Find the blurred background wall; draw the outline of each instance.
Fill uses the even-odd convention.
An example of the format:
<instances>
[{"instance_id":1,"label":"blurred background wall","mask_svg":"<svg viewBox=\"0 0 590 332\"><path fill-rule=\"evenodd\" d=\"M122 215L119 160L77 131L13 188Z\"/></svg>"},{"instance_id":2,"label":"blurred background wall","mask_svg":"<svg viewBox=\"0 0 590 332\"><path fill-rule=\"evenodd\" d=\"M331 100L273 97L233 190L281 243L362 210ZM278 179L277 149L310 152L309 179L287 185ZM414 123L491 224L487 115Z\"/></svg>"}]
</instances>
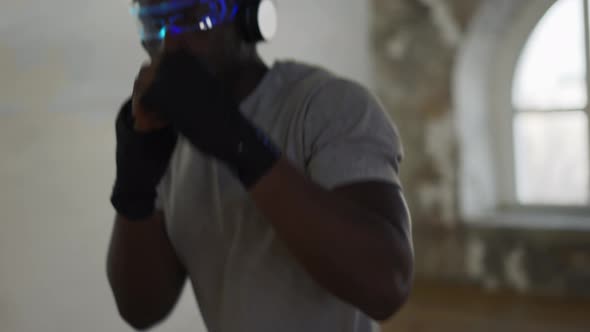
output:
<instances>
[{"instance_id":1,"label":"blurred background wall","mask_svg":"<svg viewBox=\"0 0 590 332\"><path fill-rule=\"evenodd\" d=\"M370 87L379 96L397 124L406 147L401 176L413 215L417 280L409 305L385 327L385 331L587 331L590 287L590 220L588 210L588 96L583 0L370 0L279 0L281 19L278 39L259 48L269 63L278 58L293 58L319 64ZM114 173L114 116L122 100L130 93L133 79L144 58L125 1L22 0L3 4L0 16L0 318L0 332L53 331L131 331L118 317L105 276L105 252L114 214L108 200ZM187 289L176 312L157 331L198 331L203 329L192 294Z\"/></svg>"},{"instance_id":2,"label":"blurred background wall","mask_svg":"<svg viewBox=\"0 0 590 332\"><path fill-rule=\"evenodd\" d=\"M548 1L458 0L436 1L374 1L372 46L378 92L399 124L407 152L402 177L414 216L418 272L421 276L473 282L492 289L505 288L541 294L589 295L590 265L588 203L588 140L583 1L574 0ZM522 80L528 83L527 90L519 89Z\"/></svg>"},{"instance_id":3,"label":"blurred background wall","mask_svg":"<svg viewBox=\"0 0 590 332\"><path fill-rule=\"evenodd\" d=\"M82 1L66 0L45 1L23 0L3 2L0 12L0 332L65 331L131 331L118 316L106 279L105 256L114 214L109 198L114 172L114 117L124 99L130 94L134 78L146 56L140 47L135 22L128 13L129 0ZM273 44L260 47L264 57L269 64L278 58L294 58L322 65L368 85L372 85L369 56L369 3L355 0L278 1L281 18L280 34ZM192 295L188 287L172 319L160 331L197 331L204 330Z\"/></svg>"},{"instance_id":4,"label":"blurred background wall","mask_svg":"<svg viewBox=\"0 0 590 332\"><path fill-rule=\"evenodd\" d=\"M388 331L585 331L590 324L587 318L590 272L590 244L588 200L588 55L588 29L587 0L534 0L528 1L476 0L373 0L373 17L371 21L371 51L377 92L399 125L406 151L401 177L413 213L417 282L410 305L387 326Z\"/></svg>"}]
</instances>

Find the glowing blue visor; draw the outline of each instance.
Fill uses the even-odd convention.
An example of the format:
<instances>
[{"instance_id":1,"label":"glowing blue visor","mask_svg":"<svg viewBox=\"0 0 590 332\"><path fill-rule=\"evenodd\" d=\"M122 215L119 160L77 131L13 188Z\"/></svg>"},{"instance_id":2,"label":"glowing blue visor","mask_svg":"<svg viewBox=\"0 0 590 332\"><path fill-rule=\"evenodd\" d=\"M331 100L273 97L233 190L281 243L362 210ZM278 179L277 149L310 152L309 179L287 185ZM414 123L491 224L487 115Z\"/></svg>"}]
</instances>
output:
<instances>
[{"instance_id":1,"label":"glowing blue visor","mask_svg":"<svg viewBox=\"0 0 590 332\"><path fill-rule=\"evenodd\" d=\"M157 41L162 40L168 35L176 35L189 32L204 31L210 30L223 23L234 21L238 10L238 6L234 4L230 9L225 0L169 0L158 4L148 5L140 5L137 1L133 4L130 10L131 14L137 18L140 36L142 41Z\"/></svg>"}]
</instances>

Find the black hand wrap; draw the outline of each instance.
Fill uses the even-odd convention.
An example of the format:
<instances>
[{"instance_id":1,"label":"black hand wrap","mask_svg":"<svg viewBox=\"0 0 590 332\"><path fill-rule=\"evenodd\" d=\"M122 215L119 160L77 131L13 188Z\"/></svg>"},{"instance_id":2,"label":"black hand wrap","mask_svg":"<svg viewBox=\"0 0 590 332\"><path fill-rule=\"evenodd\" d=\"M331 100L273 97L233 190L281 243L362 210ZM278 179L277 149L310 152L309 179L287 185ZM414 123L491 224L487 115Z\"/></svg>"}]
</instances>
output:
<instances>
[{"instance_id":1,"label":"black hand wrap","mask_svg":"<svg viewBox=\"0 0 590 332\"><path fill-rule=\"evenodd\" d=\"M251 188L260 178L268 172L280 157L280 152L267 136L240 113L238 105L198 59L184 52L179 52L163 58L158 69L154 83L146 91L142 103L151 109L158 110L162 118L166 119L199 150L222 161L232 170L247 189Z\"/></svg>"},{"instance_id":2,"label":"black hand wrap","mask_svg":"<svg viewBox=\"0 0 590 332\"><path fill-rule=\"evenodd\" d=\"M116 157L116 164L117 168L116 177L111 197L111 202L118 213L130 220L141 220L151 216L155 211L156 188L166 171L177 140L177 133L170 127L147 133L141 133L134 130L131 101L127 101L121 109L116 121L116 136L117 140Z\"/></svg>"}]
</instances>

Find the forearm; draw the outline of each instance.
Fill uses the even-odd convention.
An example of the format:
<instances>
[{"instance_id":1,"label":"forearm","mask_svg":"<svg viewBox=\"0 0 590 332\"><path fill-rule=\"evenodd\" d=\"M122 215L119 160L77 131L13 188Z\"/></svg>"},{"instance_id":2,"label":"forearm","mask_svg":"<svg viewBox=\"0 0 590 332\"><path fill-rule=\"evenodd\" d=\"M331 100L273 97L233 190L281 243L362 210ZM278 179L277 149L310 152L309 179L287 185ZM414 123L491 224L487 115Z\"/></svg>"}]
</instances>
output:
<instances>
[{"instance_id":1,"label":"forearm","mask_svg":"<svg viewBox=\"0 0 590 332\"><path fill-rule=\"evenodd\" d=\"M121 316L130 324L137 328L143 328L151 326L165 317L175 305L183 287L186 277L186 273L175 255L164 228L163 217L157 214L148 220L131 222L120 216L116 216L107 259L107 275Z\"/></svg>"},{"instance_id":2,"label":"forearm","mask_svg":"<svg viewBox=\"0 0 590 332\"><path fill-rule=\"evenodd\" d=\"M380 313L380 308L397 306L397 303L381 303L394 301L400 303L405 300L411 272L411 246L407 234L391 225L385 217L374 214L342 196L326 190L308 180L285 160L281 160L251 191L253 198L261 211L273 225L277 233L285 242L295 256L317 282L335 295L356 305L375 318L385 318L391 313Z\"/></svg>"}]
</instances>

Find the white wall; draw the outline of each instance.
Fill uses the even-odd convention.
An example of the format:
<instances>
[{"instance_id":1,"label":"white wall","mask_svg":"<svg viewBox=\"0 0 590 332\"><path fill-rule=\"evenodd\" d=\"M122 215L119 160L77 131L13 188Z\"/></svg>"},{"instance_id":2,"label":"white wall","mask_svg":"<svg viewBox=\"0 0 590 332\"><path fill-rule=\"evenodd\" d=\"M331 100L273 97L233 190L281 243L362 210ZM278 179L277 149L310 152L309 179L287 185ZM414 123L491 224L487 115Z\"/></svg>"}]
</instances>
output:
<instances>
[{"instance_id":1,"label":"white wall","mask_svg":"<svg viewBox=\"0 0 590 332\"><path fill-rule=\"evenodd\" d=\"M340 74L358 81L370 87L373 85L369 57L369 1L357 0L278 0L279 14L280 16L278 38L271 43L260 47L261 53L269 61L275 58L292 58L322 65Z\"/></svg>"},{"instance_id":2,"label":"white wall","mask_svg":"<svg viewBox=\"0 0 590 332\"><path fill-rule=\"evenodd\" d=\"M81 1L73 0L21 0L4 2L0 16L0 318L0 332L131 331L118 317L107 285L104 268L105 253L113 215L108 199L114 172L114 155L113 119L118 106L130 92L133 78L144 57L137 41L134 22L127 16L126 0ZM356 0L281 0L280 4L281 24L280 35L274 43L260 48L268 62L277 57L290 57L324 65L328 68L370 85L367 43L368 12L365 2ZM168 322L156 331L199 331L202 327L190 292L185 292L181 304Z\"/></svg>"}]
</instances>

